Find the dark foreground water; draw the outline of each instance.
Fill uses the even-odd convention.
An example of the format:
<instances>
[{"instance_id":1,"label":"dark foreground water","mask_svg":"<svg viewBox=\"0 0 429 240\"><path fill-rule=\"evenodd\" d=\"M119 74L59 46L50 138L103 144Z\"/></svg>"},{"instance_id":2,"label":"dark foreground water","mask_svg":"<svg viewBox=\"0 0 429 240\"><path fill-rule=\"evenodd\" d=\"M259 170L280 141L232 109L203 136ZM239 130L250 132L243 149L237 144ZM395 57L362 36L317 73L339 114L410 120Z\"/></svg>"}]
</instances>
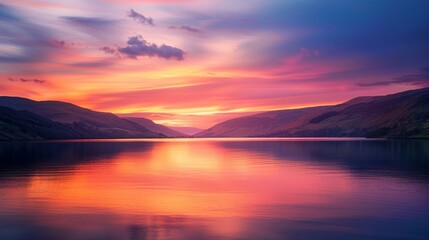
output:
<instances>
[{"instance_id":1,"label":"dark foreground water","mask_svg":"<svg viewBox=\"0 0 429 240\"><path fill-rule=\"evenodd\" d=\"M9 240L27 239L36 240L50 240L89 239L94 240L191 239L330 239L350 240L355 239L429 239L429 141L417 140L394 140L284 139L243 139L193 140L161 140L149 141L121 140L58 142L30 142L0 143L0 239Z\"/></svg>"}]
</instances>

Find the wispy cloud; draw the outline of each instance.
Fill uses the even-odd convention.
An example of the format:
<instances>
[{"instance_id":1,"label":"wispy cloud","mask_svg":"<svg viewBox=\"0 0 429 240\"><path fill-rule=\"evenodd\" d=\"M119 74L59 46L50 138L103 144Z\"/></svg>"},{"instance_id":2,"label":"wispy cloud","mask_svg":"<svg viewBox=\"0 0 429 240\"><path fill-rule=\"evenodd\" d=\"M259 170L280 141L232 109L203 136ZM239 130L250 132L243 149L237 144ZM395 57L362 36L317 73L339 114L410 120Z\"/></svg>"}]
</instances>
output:
<instances>
[{"instance_id":1,"label":"wispy cloud","mask_svg":"<svg viewBox=\"0 0 429 240\"><path fill-rule=\"evenodd\" d=\"M175 59L180 61L184 59L185 52L181 49L167 45L163 44L159 46L155 44L147 42L141 35L137 35L139 36L134 36L129 38L127 42L127 46L114 48L110 47L103 47L99 49L105 52L105 53L112 54L123 57L134 59L141 57L157 57L167 59Z\"/></svg>"},{"instance_id":2,"label":"wispy cloud","mask_svg":"<svg viewBox=\"0 0 429 240\"><path fill-rule=\"evenodd\" d=\"M170 29L177 29L186 31L194 33L202 33L203 31L197 28L192 27L183 25L178 25L180 26L172 25L174 26L169 26Z\"/></svg>"},{"instance_id":3,"label":"wispy cloud","mask_svg":"<svg viewBox=\"0 0 429 240\"><path fill-rule=\"evenodd\" d=\"M138 22L144 25L149 25L154 26L154 20L150 17L145 17L143 14L139 13L132 9L131 9L127 11L127 16L131 18L137 22Z\"/></svg>"},{"instance_id":4,"label":"wispy cloud","mask_svg":"<svg viewBox=\"0 0 429 240\"><path fill-rule=\"evenodd\" d=\"M421 69L418 73L414 74L404 75L392 79L387 81L370 82L366 83L358 83L357 85L362 87L381 86L385 86L395 84L419 85L428 86L429 84L429 67L426 67Z\"/></svg>"},{"instance_id":5,"label":"wispy cloud","mask_svg":"<svg viewBox=\"0 0 429 240\"><path fill-rule=\"evenodd\" d=\"M97 31L101 29L110 27L115 24L116 24L117 21L111 19L96 17L90 17L70 16L63 16L65 17L60 17L65 20L69 23L77 27L87 30L97 30Z\"/></svg>"},{"instance_id":6,"label":"wispy cloud","mask_svg":"<svg viewBox=\"0 0 429 240\"><path fill-rule=\"evenodd\" d=\"M89 69L98 68L103 68L111 66L114 64L114 61L106 59L98 61L78 62L69 65L71 66L81 68L91 68Z\"/></svg>"},{"instance_id":7,"label":"wispy cloud","mask_svg":"<svg viewBox=\"0 0 429 240\"><path fill-rule=\"evenodd\" d=\"M102 26L109 25L114 22L114 21L106 19L93 17L85 17L71 16L68 16L64 17L60 17L70 22L71 23L82 26L98 27Z\"/></svg>"},{"instance_id":8,"label":"wispy cloud","mask_svg":"<svg viewBox=\"0 0 429 240\"><path fill-rule=\"evenodd\" d=\"M52 42L52 35L49 29L30 21L20 15L12 8L6 5L0 4L0 62L9 64L14 63L27 63L40 61L40 59L45 59L49 58L50 51L54 44Z\"/></svg>"},{"instance_id":9,"label":"wispy cloud","mask_svg":"<svg viewBox=\"0 0 429 240\"><path fill-rule=\"evenodd\" d=\"M17 78L8 78L9 81L14 82L32 83L40 84L44 84L46 82L45 80L37 79L33 79Z\"/></svg>"}]
</instances>

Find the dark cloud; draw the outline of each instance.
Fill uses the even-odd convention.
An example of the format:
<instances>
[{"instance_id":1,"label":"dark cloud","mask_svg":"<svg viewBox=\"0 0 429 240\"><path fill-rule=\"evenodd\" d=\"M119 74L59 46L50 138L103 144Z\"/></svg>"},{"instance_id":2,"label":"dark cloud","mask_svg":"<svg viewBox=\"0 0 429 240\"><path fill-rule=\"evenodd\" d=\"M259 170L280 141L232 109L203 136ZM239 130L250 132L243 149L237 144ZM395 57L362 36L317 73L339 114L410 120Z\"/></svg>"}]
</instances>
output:
<instances>
[{"instance_id":1,"label":"dark cloud","mask_svg":"<svg viewBox=\"0 0 429 240\"><path fill-rule=\"evenodd\" d=\"M139 13L132 9L131 9L127 11L127 16L131 18L137 22L138 22L144 25L149 25L154 26L154 20L150 17L146 17L140 13Z\"/></svg>"},{"instance_id":2,"label":"dark cloud","mask_svg":"<svg viewBox=\"0 0 429 240\"><path fill-rule=\"evenodd\" d=\"M415 74L405 75L400 76L387 81L372 82L366 83L358 83L357 85L362 87L381 86L385 86L395 84L417 85L429 86L429 67L424 67L426 68L422 68L419 72Z\"/></svg>"},{"instance_id":3,"label":"dark cloud","mask_svg":"<svg viewBox=\"0 0 429 240\"><path fill-rule=\"evenodd\" d=\"M43 84L47 81L43 80L37 79L32 79L16 78L8 78L9 81L16 82L22 82L26 83L30 82L38 84Z\"/></svg>"},{"instance_id":4,"label":"dark cloud","mask_svg":"<svg viewBox=\"0 0 429 240\"><path fill-rule=\"evenodd\" d=\"M71 64L70 65L75 67L92 68L102 68L111 66L115 63L113 61L109 60L99 60L101 61L85 62L79 62Z\"/></svg>"},{"instance_id":5,"label":"dark cloud","mask_svg":"<svg viewBox=\"0 0 429 240\"><path fill-rule=\"evenodd\" d=\"M99 49L105 52L105 53L112 54L123 57L135 59L146 56L151 57L157 57L167 59L175 59L180 61L184 59L185 52L181 49L163 44L159 46L157 44L149 43L145 40L139 35L135 36L129 38L127 42L127 46L123 47L118 47L114 48L108 47L103 47Z\"/></svg>"},{"instance_id":6,"label":"dark cloud","mask_svg":"<svg viewBox=\"0 0 429 240\"><path fill-rule=\"evenodd\" d=\"M113 48L109 47L101 47L100 50L101 50L108 54L115 54L115 55L117 54L117 50Z\"/></svg>"},{"instance_id":7,"label":"dark cloud","mask_svg":"<svg viewBox=\"0 0 429 240\"><path fill-rule=\"evenodd\" d=\"M100 30L104 28L108 28L116 24L117 21L109 19L104 18L92 17L87 17L70 16L60 17L65 20L69 23L77 27L82 28L88 30Z\"/></svg>"},{"instance_id":8,"label":"dark cloud","mask_svg":"<svg viewBox=\"0 0 429 240\"><path fill-rule=\"evenodd\" d=\"M72 42L70 42L62 40L53 40L53 45L59 47L59 48L63 48L70 47L76 45Z\"/></svg>"},{"instance_id":9,"label":"dark cloud","mask_svg":"<svg viewBox=\"0 0 429 240\"><path fill-rule=\"evenodd\" d=\"M71 16L68 16L64 17L60 17L74 24L85 26L92 26L97 27L110 24L112 23L112 20L108 20L100 18L90 17L83 17Z\"/></svg>"},{"instance_id":10,"label":"dark cloud","mask_svg":"<svg viewBox=\"0 0 429 240\"><path fill-rule=\"evenodd\" d=\"M169 26L170 29L178 29L183 30L194 33L202 33L203 31L199 29L196 28L183 25L179 25L181 26Z\"/></svg>"},{"instance_id":11,"label":"dark cloud","mask_svg":"<svg viewBox=\"0 0 429 240\"><path fill-rule=\"evenodd\" d=\"M54 40L54 43L61 47L65 47L66 46L66 42L62 40Z\"/></svg>"}]
</instances>

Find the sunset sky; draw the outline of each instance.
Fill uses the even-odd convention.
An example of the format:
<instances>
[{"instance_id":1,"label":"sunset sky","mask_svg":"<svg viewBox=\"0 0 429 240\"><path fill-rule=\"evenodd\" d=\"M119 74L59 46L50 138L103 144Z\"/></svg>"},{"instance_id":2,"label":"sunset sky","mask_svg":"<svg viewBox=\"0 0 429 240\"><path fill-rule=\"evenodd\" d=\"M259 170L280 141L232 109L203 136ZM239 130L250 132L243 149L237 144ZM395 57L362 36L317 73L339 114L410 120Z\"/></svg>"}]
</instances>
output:
<instances>
[{"instance_id":1,"label":"sunset sky","mask_svg":"<svg viewBox=\"0 0 429 240\"><path fill-rule=\"evenodd\" d=\"M0 5L0 95L27 97L36 100L57 100L70 102L93 110L114 112L122 116L143 116L169 126L188 126L207 128L216 123L234 117L262 111L339 103L358 96L380 95L429 86L429 0L371 0L348 1L340 0L90 0L1 0Z\"/></svg>"}]
</instances>

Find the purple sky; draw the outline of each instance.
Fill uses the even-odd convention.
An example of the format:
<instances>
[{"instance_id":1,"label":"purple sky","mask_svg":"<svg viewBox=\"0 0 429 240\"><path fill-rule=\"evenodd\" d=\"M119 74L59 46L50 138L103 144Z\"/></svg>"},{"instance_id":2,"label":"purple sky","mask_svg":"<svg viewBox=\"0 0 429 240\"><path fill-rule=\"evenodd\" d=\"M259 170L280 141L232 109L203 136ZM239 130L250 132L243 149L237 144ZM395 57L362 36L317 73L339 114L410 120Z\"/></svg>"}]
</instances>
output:
<instances>
[{"instance_id":1,"label":"purple sky","mask_svg":"<svg viewBox=\"0 0 429 240\"><path fill-rule=\"evenodd\" d=\"M92 1L74 0L28 0L12 1L6 0L0 3L0 83L1 95L12 95L41 100L52 99L66 101L101 111L109 111L128 116L144 116L169 126L191 126L205 128L225 119L261 111L338 103L357 96L385 94L429 86L429 1L371 0L352 1L334 0L245 0L184 0L178 1L96 0Z\"/></svg>"}]
</instances>

